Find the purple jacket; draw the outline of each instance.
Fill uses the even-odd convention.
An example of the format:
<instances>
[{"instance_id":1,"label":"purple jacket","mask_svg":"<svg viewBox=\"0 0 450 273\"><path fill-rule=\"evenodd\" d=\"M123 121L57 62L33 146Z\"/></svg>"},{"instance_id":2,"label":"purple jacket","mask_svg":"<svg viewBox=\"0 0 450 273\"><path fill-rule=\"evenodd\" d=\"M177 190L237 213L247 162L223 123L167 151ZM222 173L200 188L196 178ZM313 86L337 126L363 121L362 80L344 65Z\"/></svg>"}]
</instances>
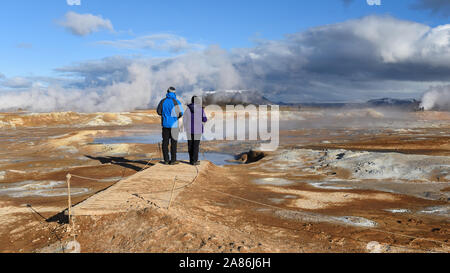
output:
<instances>
[{"instance_id":1,"label":"purple jacket","mask_svg":"<svg viewBox=\"0 0 450 273\"><path fill-rule=\"evenodd\" d=\"M187 134L203 134L204 130L203 122L207 122L207 118L203 108L202 109L201 105L195 104L189 104L188 107L188 111L185 112L184 119L184 125L186 129Z\"/></svg>"}]
</instances>

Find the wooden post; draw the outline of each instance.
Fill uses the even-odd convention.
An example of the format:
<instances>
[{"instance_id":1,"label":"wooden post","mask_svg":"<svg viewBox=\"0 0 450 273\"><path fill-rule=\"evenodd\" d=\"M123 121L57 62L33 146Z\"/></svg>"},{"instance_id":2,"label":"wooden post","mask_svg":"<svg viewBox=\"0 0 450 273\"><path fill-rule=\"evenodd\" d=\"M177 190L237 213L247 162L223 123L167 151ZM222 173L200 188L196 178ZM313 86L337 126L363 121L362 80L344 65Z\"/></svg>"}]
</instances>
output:
<instances>
[{"instance_id":1,"label":"wooden post","mask_svg":"<svg viewBox=\"0 0 450 273\"><path fill-rule=\"evenodd\" d=\"M176 178L175 176L174 181L173 187L172 189L169 203L168 208L169 211L170 209L170 208L172 201L173 195L175 188L177 176Z\"/></svg>"},{"instance_id":2,"label":"wooden post","mask_svg":"<svg viewBox=\"0 0 450 273\"><path fill-rule=\"evenodd\" d=\"M67 174L66 179L67 177L68 194L68 214L69 226L70 228L71 218L71 196L70 181L72 176L70 175L72 174Z\"/></svg>"}]
</instances>

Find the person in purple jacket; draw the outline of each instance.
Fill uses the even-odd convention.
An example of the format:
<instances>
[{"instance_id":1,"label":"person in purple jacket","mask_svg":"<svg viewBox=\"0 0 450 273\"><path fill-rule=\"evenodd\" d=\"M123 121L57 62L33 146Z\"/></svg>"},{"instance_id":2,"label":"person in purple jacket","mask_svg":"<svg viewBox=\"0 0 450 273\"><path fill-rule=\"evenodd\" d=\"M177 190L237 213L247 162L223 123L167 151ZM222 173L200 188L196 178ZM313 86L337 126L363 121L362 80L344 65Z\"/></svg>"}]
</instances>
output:
<instances>
[{"instance_id":1,"label":"person in purple jacket","mask_svg":"<svg viewBox=\"0 0 450 273\"><path fill-rule=\"evenodd\" d=\"M204 131L204 127L203 123L207 122L207 118L202 105L202 99L196 96L192 96L191 104L188 105L188 109L184 116L184 124L186 131L188 142L188 148L190 160L190 165L200 165L198 158L200 143Z\"/></svg>"}]
</instances>

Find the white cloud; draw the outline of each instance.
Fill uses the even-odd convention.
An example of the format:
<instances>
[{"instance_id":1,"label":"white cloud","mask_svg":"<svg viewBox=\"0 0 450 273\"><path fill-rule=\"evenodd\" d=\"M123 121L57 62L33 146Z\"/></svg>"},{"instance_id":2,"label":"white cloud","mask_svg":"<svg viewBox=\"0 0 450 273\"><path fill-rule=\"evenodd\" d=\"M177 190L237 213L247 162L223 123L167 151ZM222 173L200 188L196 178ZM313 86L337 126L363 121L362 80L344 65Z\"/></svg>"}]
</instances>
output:
<instances>
[{"instance_id":1,"label":"white cloud","mask_svg":"<svg viewBox=\"0 0 450 273\"><path fill-rule=\"evenodd\" d=\"M74 5L79 6L81 5L81 0L67 0L66 3L67 1L67 5L72 6L76 6Z\"/></svg>"},{"instance_id":2,"label":"white cloud","mask_svg":"<svg viewBox=\"0 0 450 273\"><path fill-rule=\"evenodd\" d=\"M52 85L47 88L43 88L36 85L25 91L4 93L0 95L0 109L8 110L21 108L36 111L72 110L88 112L103 111L128 111L133 109L151 106L155 106L160 99L165 96L165 92L169 86L179 87L185 92L202 92L205 88L212 89L230 89L239 88L241 84L240 78L229 59L227 52L217 47L211 47L206 50L198 52L193 52L173 58L161 59L139 59L107 58L102 61L92 62L62 69L68 73L74 73L90 79L84 86L72 87L56 85ZM100 86L96 85L97 80L106 82ZM111 74L112 70L120 71L118 75Z\"/></svg>"},{"instance_id":3,"label":"white cloud","mask_svg":"<svg viewBox=\"0 0 450 273\"><path fill-rule=\"evenodd\" d=\"M142 36L129 40L107 41L101 41L97 44L112 46L117 48L134 49L149 49L154 50L174 52L176 53L188 50L195 49L202 49L205 47L202 45L193 43L189 43L185 38L177 35L171 34L167 34L163 33L161 34L157 34Z\"/></svg>"},{"instance_id":4,"label":"white cloud","mask_svg":"<svg viewBox=\"0 0 450 273\"><path fill-rule=\"evenodd\" d=\"M90 34L104 29L112 31L114 30L113 26L110 20L104 19L99 14L98 16L90 14L80 14L73 12L69 12L65 15L65 19L58 23L64 27L73 34L80 36L85 36Z\"/></svg>"},{"instance_id":5,"label":"white cloud","mask_svg":"<svg viewBox=\"0 0 450 273\"><path fill-rule=\"evenodd\" d=\"M432 28L426 25L385 16L369 16L358 19L314 28L289 35L280 40L258 41L254 47L227 51L215 46L200 50L192 50L171 58L114 57L80 63L57 69L57 72L64 74L66 82L59 80L40 87L34 85L26 91L0 95L0 109L23 108L35 111L70 110L87 111L125 111L156 104L170 86L176 86L180 95L212 90L236 89L257 90L273 101L295 102L328 101L359 101L382 97L419 98L431 85L442 86L450 84L450 24ZM134 40L123 45L135 46Z\"/></svg>"},{"instance_id":6,"label":"white cloud","mask_svg":"<svg viewBox=\"0 0 450 273\"><path fill-rule=\"evenodd\" d=\"M30 88L33 84L33 82L29 79L21 77L8 78L4 77L4 80L0 83L0 87L1 86L8 88L15 89L26 88ZM2 78L1 76L0 74L0 78Z\"/></svg>"}]
</instances>

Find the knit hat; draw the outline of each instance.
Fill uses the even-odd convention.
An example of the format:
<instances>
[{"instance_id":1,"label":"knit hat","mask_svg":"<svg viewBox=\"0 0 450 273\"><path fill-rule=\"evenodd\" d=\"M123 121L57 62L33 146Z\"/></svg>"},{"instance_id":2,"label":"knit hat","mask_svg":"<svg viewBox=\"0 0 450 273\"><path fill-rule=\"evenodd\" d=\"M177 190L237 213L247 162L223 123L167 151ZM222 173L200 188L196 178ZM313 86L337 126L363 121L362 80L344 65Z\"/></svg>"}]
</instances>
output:
<instances>
[{"instance_id":1,"label":"knit hat","mask_svg":"<svg viewBox=\"0 0 450 273\"><path fill-rule=\"evenodd\" d=\"M166 91L169 93L175 93L176 92L176 88L172 87L171 87Z\"/></svg>"}]
</instances>

